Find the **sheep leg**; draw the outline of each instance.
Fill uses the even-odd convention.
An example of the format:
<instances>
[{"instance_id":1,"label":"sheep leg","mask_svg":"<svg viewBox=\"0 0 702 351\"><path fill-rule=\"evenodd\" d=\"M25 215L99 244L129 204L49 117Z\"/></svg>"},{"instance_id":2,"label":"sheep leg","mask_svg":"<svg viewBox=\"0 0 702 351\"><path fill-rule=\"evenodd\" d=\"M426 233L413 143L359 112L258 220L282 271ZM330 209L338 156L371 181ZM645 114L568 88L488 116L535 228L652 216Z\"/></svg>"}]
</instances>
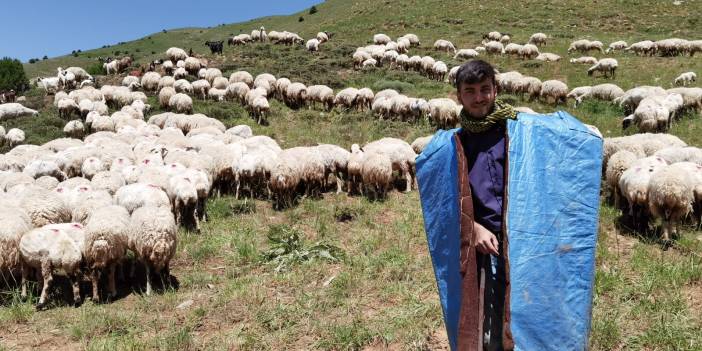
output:
<instances>
[{"instance_id":1,"label":"sheep leg","mask_svg":"<svg viewBox=\"0 0 702 351\"><path fill-rule=\"evenodd\" d=\"M150 296L152 292L151 273L150 264L148 263L145 264L146 282L146 295L149 296Z\"/></svg>"},{"instance_id":2,"label":"sheep leg","mask_svg":"<svg viewBox=\"0 0 702 351\"><path fill-rule=\"evenodd\" d=\"M193 212L193 218L195 226L196 231L199 233L200 231L200 227L198 215L197 205L196 205Z\"/></svg>"},{"instance_id":3,"label":"sheep leg","mask_svg":"<svg viewBox=\"0 0 702 351\"><path fill-rule=\"evenodd\" d=\"M69 276L69 280L71 283L73 292L74 302L74 306L77 307L81 304L82 301L80 291L80 274L74 274L76 275L71 275Z\"/></svg>"},{"instance_id":4,"label":"sheep leg","mask_svg":"<svg viewBox=\"0 0 702 351\"><path fill-rule=\"evenodd\" d=\"M412 180L410 172L406 169L402 169L402 173L406 181L406 187L404 192L406 193L411 191L412 185Z\"/></svg>"},{"instance_id":5,"label":"sheep leg","mask_svg":"<svg viewBox=\"0 0 702 351\"><path fill-rule=\"evenodd\" d=\"M343 182L340 176L340 174L335 174L336 181L337 187L337 192L335 193L340 194L342 191L342 184Z\"/></svg>"},{"instance_id":6,"label":"sheep leg","mask_svg":"<svg viewBox=\"0 0 702 351\"><path fill-rule=\"evenodd\" d=\"M109 291L108 300L117 296L116 284L115 279L116 263L114 263L109 266L108 287Z\"/></svg>"},{"instance_id":7,"label":"sheep leg","mask_svg":"<svg viewBox=\"0 0 702 351\"><path fill-rule=\"evenodd\" d=\"M175 204L174 209L176 225L179 226L181 225L182 218L181 213L182 207L181 209L181 204L179 200L177 200L173 203Z\"/></svg>"},{"instance_id":8,"label":"sheep leg","mask_svg":"<svg viewBox=\"0 0 702 351\"><path fill-rule=\"evenodd\" d=\"M96 302L99 301L99 292L98 287L100 276L100 271L96 269L93 269L91 273L90 278L92 285L92 300Z\"/></svg>"},{"instance_id":9,"label":"sheep leg","mask_svg":"<svg viewBox=\"0 0 702 351\"><path fill-rule=\"evenodd\" d=\"M39 301L36 307L38 310L43 308L46 304L46 301L48 296L48 292L51 284L53 280L52 269L51 265L48 259L44 259L41 263L41 267L42 285L43 285Z\"/></svg>"},{"instance_id":10,"label":"sheep leg","mask_svg":"<svg viewBox=\"0 0 702 351\"><path fill-rule=\"evenodd\" d=\"M29 277L30 271L30 267L25 264L22 264L21 269L21 297L23 300L27 298L27 282Z\"/></svg>"}]
</instances>

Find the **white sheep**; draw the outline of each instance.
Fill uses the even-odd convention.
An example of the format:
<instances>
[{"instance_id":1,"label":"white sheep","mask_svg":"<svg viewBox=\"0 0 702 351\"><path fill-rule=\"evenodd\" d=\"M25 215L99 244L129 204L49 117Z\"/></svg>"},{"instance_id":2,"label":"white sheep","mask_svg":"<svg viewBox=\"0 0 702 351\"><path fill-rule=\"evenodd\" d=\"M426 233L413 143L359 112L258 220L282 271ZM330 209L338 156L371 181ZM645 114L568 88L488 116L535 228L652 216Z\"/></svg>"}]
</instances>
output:
<instances>
[{"instance_id":1,"label":"white sheep","mask_svg":"<svg viewBox=\"0 0 702 351\"><path fill-rule=\"evenodd\" d=\"M588 76L593 76L594 72L598 71L603 73L605 78L609 74L610 78L615 78L617 67L618 69L618 63L616 59L610 58L603 58L594 65L587 70Z\"/></svg>"},{"instance_id":2,"label":"white sheep","mask_svg":"<svg viewBox=\"0 0 702 351\"><path fill-rule=\"evenodd\" d=\"M0 104L0 121L12 119L25 116L38 116L38 111L25 107L18 103L6 103L4 104Z\"/></svg>"},{"instance_id":3,"label":"white sheep","mask_svg":"<svg viewBox=\"0 0 702 351\"><path fill-rule=\"evenodd\" d=\"M373 37L373 43L379 45L384 45L391 41L391 38L385 34L379 33L381 34L375 34Z\"/></svg>"},{"instance_id":4,"label":"white sheep","mask_svg":"<svg viewBox=\"0 0 702 351\"><path fill-rule=\"evenodd\" d=\"M618 50L623 50L627 48L628 46L628 44L624 41L617 41L610 43L610 44L606 50L605 53L609 53Z\"/></svg>"},{"instance_id":5,"label":"white sheep","mask_svg":"<svg viewBox=\"0 0 702 351\"><path fill-rule=\"evenodd\" d=\"M660 169L668 165L663 159L655 157L647 157L636 161L625 171L621 174L619 182L619 187L621 194L626 201L626 207L628 215L633 219L633 223L636 228L642 229L648 227L649 216L648 191L649 183L652 179L651 175Z\"/></svg>"},{"instance_id":6,"label":"white sheep","mask_svg":"<svg viewBox=\"0 0 702 351\"><path fill-rule=\"evenodd\" d=\"M115 269L125 256L128 245L128 239L130 219L129 213L121 206L111 205L94 209L90 214L84 227L85 239L82 251L84 262L92 284L92 295L93 301L99 301L99 293L98 286L101 274L106 273L108 277L108 298L116 298Z\"/></svg>"},{"instance_id":7,"label":"white sheep","mask_svg":"<svg viewBox=\"0 0 702 351\"><path fill-rule=\"evenodd\" d=\"M192 100L189 96L182 93L178 93L170 97L168 105L170 109L172 109L179 113L192 113L193 109L193 104Z\"/></svg>"},{"instance_id":8,"label":"white sheep","mask_svg":"<svg viewBox=\"0 0 702 351\"><path fill-rule=\"evenodd\" d=\"M306 43L306 47L309 52L315 52L319 51L319 48L320 42L318 39L314 38L309 40Z\"/></svg>"},{"instance_id":9,"label":"white sheep","mask_svg":"<svg viewBox=\"0 0 702 351\"><path fill-rule=\"evenodd\" d=\"M5 139L11 148L12 148L24 142L25 140L25 132L22 130L17 128L13 128L6 132Z\"/></svg>"},{"instance_id":10,"label":"white sheep","mask_svg":"<svg viewBox=\"0 0 702 351\"><path fill-rule=\"evenodd\" d=\"M656 46L654 42L649 40L645 40L643 41L637 42L625 48L624 51L632 51L639 56L644 55L651 56L656 53Z\"/></svg>"},{"instance_id":11,"label":"white sheep","mask_svg":"<svg viewBox=\"0 0 702 351\"><path fill-rule=\"evenodd\" d=\"M459 121L458 105L453 100L446 98L440 98L436 99L432 99L428 101L429 109L430 111L429 116L438 127L438 128L447 129L453 128Z\"/></svg>"},{"instance_id":12,"label":"white sheep","mask_svg":"<svg viewBox=\"0 0 702 351\"><path fill-rule=\"evenodd\" d=\"M164 207L170 211L171 208L170 201L167 194L158 186L150 184L139 183L135 183L121 187L115 194L115 203L124 207L131 213L141 207Z\"/></svg>"},{"instance_id":13,"label":"white sheep","mask_svg":"<svg viewBox=\"0 0 702 351\"><path fill-rule=\"evenodd\" d=\"M552 53L540 53L535 59L540 61L549 62L556 62L560 60L561 58L560 56Z\"/></svg>"},{"instance_id":14,"label":"white sheep","mask_svg":"<svg viewBox=\"0 0 702 351\"><path fill-rule=\"evenodd\" d=\"M570 59L569 63L582 64L588 64L592 65L597 63L598 62L597 58L589 56L582 56L582 57Z\"/></svg>"},{"instance_id":15,"label":"white sheep","mask_svg":"<svg viewBox=\"0 0 702 351\"><path fill-rule=\"evenodd\" d=\"M165 52L168 57L172 62L176 62L180 60L185 60L188 56L188 55L185 50L175 47L171 47Z\"/></svg>"},{"instance_id":16,"label":"white sheep","mask_svg":"<svg viewBox=\"0 0 702 351\"><path fill-rule=\"evenodd\" d=\"M528 43L533 44L538 46L545 45L547 41L548 38L546 34L542 33L535 33L531 35L529 41L528 39Z\"/></svg>"},{"instance_id":17,"label":"white sheep","mask_svg":"<svg viewBox=\"0 0 702 351\"><path fill-rule=\"evenodd\" d=\"M174 257L177 245L177 227L172 213L168 208L160 207L151 207L150 206L137 208L132 214L130 222L129 241L129 247L135 254L138 260L145 265L146 273L146 294L150 295L152 292L151 273L153 272L170 280L170 273L169 266L170 260Z\"/></svg>"},{"instance_id":18,"label":"white sheep","mask_svg":"<svg viewBox=\"0 0 702 351\"><path fill-rule=\"evenodd\" d=\"M680 85L685 86L691 83L696 81L697 76L695 72L686 72L679 75L679 76L674 79L674 85Z\"/></svg>"},{"instance_id":19,"label":"white sheep","mask_svg":"<svg viewBox=\"0 0 702 351\"><path fill-rule=\"evenodd\" d=\"M558 104L559 103L566 103L567 97L569 92L568 88L566 84L558 80L548 80L543 82L542 81L540 96L540 98L548 103Z\"/></svg>"},{"instance_id":20,"label":"white sheep","mask_svg":"<svg viewBox=\"0 0 702 351\"><path fill-rule=\"evenodd\" d=\"M245 71L238 71L231 74L229 80L230 84L238 82L242 82L246 84L250 87L253 87L254 79L254 77L249 73Z\"/></svg>"},{"instance_id":21,"label":"white sheep","mask_svg":"<svg viewBox=\"0 0 702 351\"><path fill-rule=\"evenodd\" d=\"M22 267L19 248L20 241L23 235L32 229L31 220L23 210L13 206L0 206L0 274L10 273L14 274L20 273ZM26 296L26 291L24 291L22 296Z\"/></svg>"},{"instance_id":22,"label":"white sheep","mask_svg":"<svg viewBox=\"0 0 702 351\"><path fill-rule=\"evenodd\" d=\"M147 72L142 76L141 81L141 85L144 90L149 91L155 91L158 87L161 76L159 73L155 72Z\"/></svg>"},{"instance_id":23,"label":"white sheep","mask_svg":"<svg viewBox=\"0 0 702 351\"><path fill-rule=\"evenodd\" d=\"M42 282L42 290L36 309L41 309L46 305L54 274L66 275L71 283L73 290L74 304L77 305L81 303L79 284L81 276L80 267L82 260L82 250L84 242L84 233L82 225L78 223L63 223L46 225L28 232L21 238L19 246L23 264L29 268L33 268L41 272ZM28 269L23 269L23 284L22 291L26 293L26 286Z\"/></svg>"},{"instance_id":24,"label":"white sheep","mask_svg":"<svg viewBox=\"0 0 702 351\"><path fill-rule=\"evenodd\" d=\"M411 144L411 146L415 153L420 154L429 143L433 137L433 135L428 135L430 136L420 137L416 138Z\"/></svg>"},{"instance_id":25,"label":"white sheep","mask_svg":"<svg viewBox=\"0 0 702 351\"><path fill-rule=\"evenodd\" d=\"M385 198L388 190L390 189L392 180L392 163L390 159L387 155L380 153L366 153L363 159L361 167L361 175L364 187L366 188L366 194L373 193L375 199L381 199Z\"/></svg>"},{"instance_id":26,"label":"white sheep","mask_svg":"<svg viewBox=\"0 0 702 351\"><path fill-rule=\"evenodd\" d=\"M435 41L433 46L435 50L447 52L451 52L455 53L456 49L454 45L450 41L442 39L439 39Z\"/></svg>"},{"instance_id":27,"label":"white sheep","mask_svg":"<svg viewBox=\"0 0 702 351\"><path fill-rule=\"evenodd\" d=\"M84 126L81 120L73 120L68 122L67 122L63 129L65 135L71 138L75 138L79 139L83 138L84 134Z\"/></svg>"},{"instance_id":28,"label":"white sheep","mask_svg":"<svg viewBox=\"0 0 702 351\"><path fill-rule=\"evenodd\" d=\"M539 57L540 53L539 49L538 48L535 44L528 43L519 47L518 54L522 59L534 59Z\"/></svg>"},{"instance_id":29,"label":"white sheep","mask_svg":"<svg viewBox=\"0 0 702 351\"><path fill-rule=\"evenodd\" d=\"M655 217L662 218L662 238L666 243L670 238L670 234L677 234L679 222L687 216L692 210L692 206L695 201L693 190L693 182L688 172L684 169L670 165L659 170L651 175L651 179L648 185L648 203L650 212Z\"/></svg>"},{"instance_id":30,"label":"white sheep","mask_svg":"<svg viewBox=\"0 0 702 351\"><path fill-rule=\"evenodd\" d=\"M479 56L479 54L476 50L472 49L459 49L454 56L454 59L470 59L475 58Z\"/></svg>"},{"instance_id":31,"label":"white sheep","mask_svg":"<svg viewBox=\"0 0 702 351\"><path fill-rule=\"evenodd\" d=\"M398 171L400 177L404 179L406 183L405 192L410 192L414 184L414 171L416 154L408 143L400 139L392 138L383 138L367 144L363 148L364 153L376 153L383 154L389 157L392 164L392 171Z\"/></svg>"}]
</instances>

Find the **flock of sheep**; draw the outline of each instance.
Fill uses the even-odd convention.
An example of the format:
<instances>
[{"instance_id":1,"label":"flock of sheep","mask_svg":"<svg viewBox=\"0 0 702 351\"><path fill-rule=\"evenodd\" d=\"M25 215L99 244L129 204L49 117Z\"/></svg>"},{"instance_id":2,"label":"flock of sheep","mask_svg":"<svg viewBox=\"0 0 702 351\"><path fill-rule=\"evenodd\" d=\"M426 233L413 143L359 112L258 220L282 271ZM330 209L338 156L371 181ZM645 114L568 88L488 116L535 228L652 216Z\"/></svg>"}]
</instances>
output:
<instances>
[{"instance_id":1,"label":"flock of sheep","mask_svg":"<svg viewBox=\"0 0 702 351\"><path fill-rule=\"evenodd\" d=\"M175 252L178 225L199 231L200 221L207 221L207 198L227 194L267 199L276 209L290 206L303 197L317 197L325 191L360 193L372 198L382 198L395 186L409 192L415 186L415 158L431 140L431 136L419 138L412 143L389 137L348 148L327 144L282 149L273 138L255 134L244 124L227 129L220 121L193 112L193 98L216 101L236 101L247 108L257 123L266 123L270 110L269 99L277 99L291 108L353 109L370 111L383 119L430 120L439 128L452 128L459 123L460 105L448 98L426 99L404 95L391 89L374 92L369 88L346 87L336 92L326 85L308 85L266 73L255 76L240 70L226 77L205 58L192 56L179 48L169 48L163 61L152 63L149 73L122 76L121 84L96 86L94 78L78 67L60 68L56 77L37 79L37 84L54 97L54 105L66 122L65 137L39 145L22 145L24 134L20 129L0 130L0 141L9 141L12 150L0 157L0 271L21 278L23 297L27 292L26 281L37 275L42 287L38 307L45 306L54 274L66 275L72 282L75 303L80 303L80 281L86 277L92 284L92 299L116 296L116 275L129 250L146 268L146 294L152 291L152 273L165 277ZM702 150L689 146L670 134L647 134L605 139L603 175L616 203L644 230L653 218L662 218L665 241L691 212L699 224L702 212ZM598 99L620 104L629 114L622 123L633 123L643 132L663 132L684 109L702 109L702 88L668 88L641 86L626 91L610 83L570 89L559 80L542 80L514 71L496 74L501 91L553 103ZM409 33L393 41L385 34L376 34L371 45L358 48L352 57L356 68L384 65L417 71L433 79L454 83L457 67L449 69L445 63L429 57L407 56L410 49L421 45L418 36ZM436 50L454 53L456 58L470 59L486 53L512 55L525 59L559 60L556 54L538 52L549 38L543 33L535 33L525 45L510 43L510 36L491 31L479 48L457 50L451 42L439 38L433 45ZM641 51L639 44L613 43L606 51L629 50L638 53L668 55L697 52L696 42L658 41L647 51ZM266 32L264 27L229 39L229 46L255 41L302 45L304 40L294 32ZM570 61L595 65L587 73L598 71L613 76L617 60L582 57ZM17 103L0 104L0 121L38 113ZM131 57L107 61L104 66L109 74L124 72L132 63ZM567 51L603 51L602 43L578 40ZM332 35L322 31L305 46L313 52ZM157 96L158 104L169 112L151 115L148 95ZM695 73L687 72L676 79L676 86L695 82ZM107 292L101 294L100 275L107 275ZM518 111L535 112L521 106Z\"/></svg>"}]
</instances>

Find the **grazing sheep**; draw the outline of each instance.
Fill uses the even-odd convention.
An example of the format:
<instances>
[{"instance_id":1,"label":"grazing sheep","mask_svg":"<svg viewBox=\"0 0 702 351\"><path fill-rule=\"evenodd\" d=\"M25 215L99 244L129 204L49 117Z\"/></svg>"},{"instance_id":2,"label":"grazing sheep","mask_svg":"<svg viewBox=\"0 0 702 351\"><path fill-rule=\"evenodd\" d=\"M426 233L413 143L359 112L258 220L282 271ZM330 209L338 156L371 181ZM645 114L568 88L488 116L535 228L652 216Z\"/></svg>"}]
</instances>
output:
<instances>
[{"instance_id":1,"label":"grazing sheep","mask_svg":"<svg viewBox=\"0 0 702 351\"><path fill-rule=\"evenodd\" d=\"M624 51L632 51L636 54L640 56L644 55L649 56L653 56L656 52L656 46L654 42L649 40L645 40L643 41L637 42L625 48Z\"/></svg>"},{"instance_id":2,"label":"grazing sheep","mask_svg":"<svg viewBox=\"0 0 702 351\"><path fill-rule=\"evenodd\" d=\"M370 88L362 88L358 90L356 96L356 104L357 108L362 109L366 108L371 109L372 102L375 96L373 92Z\"/></svg>"},{"instance_id":3,"label":"grazing sheep","mask_svg":"<svg viewBox=\"0 0 702 351\"><path fill-rule=\"evenodd\" d=\"M432 68L432 73L429 77L438 81L443 81L448 71L448 67L445 63L441 61L436 61L438 62L435 62Z\"/></svg>"},{"instance_id":4,"label":"grazing sheep","mask_svg":"<svg viewBox=\"0 0 702 351\"><path fill-rule=\"evenodd\" d=\"M68 99L63 99L58 102L59 117L64 119L69 117L74 114L79 116L80 110L79 106L73 99L67 98Z\"/></svg>"},{"instance_id":5,"label":"grazing sheep","mask_svg":"<svg viewBox=\"0 0 702 351\"><path fill-rule=\"evenodd\" d=\"M24 211L13 206L0 206L0 273L5 277L5 273L15 274L20 273L21 267L21 260L19 248L20 241L23 235L32 229L31 220ZM22 295L26 295L26 290Z\"/></svg>"},{"instance_id":6,"label":"grazing sheep","mask_svg":"<svg viewBox=\"0 0 702 351\"><path fill-rule=\"evenodd\" d=\"M10 148L12 148L24 142L25 140L25 132L22 130L17 128L13 128L6 132L5 139L9 144Z\"/></svg>"},{"instance_id":7,"label":"grazing sheep","mask_svg":"<svg viewBox=\"0 0 702 351\"><path fill-rule=\"evenodd\" d=\"M385 34L381 34L375 34L373 37L373 43L377 45L384 45L392 41L390 37Z\"/></svg>"},{"instance_id":8,"label":"grazing sheep","mask_svg":"<svg viewBox=\"0 0 702 351\"><path fill-rule=\"evenodd\" d=\"M598 62L597 58L589 56L582 56L582 57L570 59L569 63L582 64L588 64L592 65L597 63Z\"/></svg>"},{"instance_id":9,"label":"grazing sheep","mask_svg":"<svg viewBox=\"0 0 702 351\"><path fill-rule=\"evenodd\" d=\"M193 113L193 104L192 100L189 96L182 93L178 93L170 97L168 105L170 109L174 109L177 113Z\"/></svg>"},{"instance_id":10,"label":"grazing sheep","mask_svg":"<svg viewBox=\"0 0 702 351\"><path fill-rule=\"evenodd\" d=\"M63 131L66 136L71 138L82 139L84 135L84 126L81 120L73 120L66 123L64 127Z\"/></svg>"},{"instance_id":11,"label":"grazing sheep","mask_svg":"<svg viewBox=\"0 0 702 351\"><path fill-rule=\"evenodd\" d=\"M648 203L651 214L662 219L662 238L665 243L670 240L670 234L677 234L679 222L691 212L694 201L694 196L692 183L692 179L686 170L676 167L672 166L664 167L651 175L651 179L648 185Z\"/></svg>"},{"instance_id":12,"label":"grazing sheep","mask_svg":"<svg viewBox=\"0 0 702 351\"><path fill-rule=\"evenodd\" d=\"M613 154L609 159L606 166L605 177L606 183L609 187L611 193L613 197L615 208L619 209L621 205L619 183L622 173L631 167L638 158L635 154L627 150L620 150Z\"/></svg>"},{"instance_id":13,"label":"grazing sheep","mask_svg":"<svg viewBox=\"0 0 702 351\"><path fill-rule=\"evenodd\" d=\"M358 93L358 89L351 87L340 90L336 95L334 99L334 105L338 107L343 107L349 109L355 106L355 101L357 97Z\"/></svg>"},{"instance_id":14,"label":"grazing sheep","mask_svg":"<svg viewBox=\"0 0 702 351\"><path fill-rule=\"evenodd\" d=\"M122 206L111 205L94 209L90 214L84 227L85 239L82 251L84 262L92 284L92 301L99 301L98 285L100 280L100 274L108 273L108 298L114 298L117 294L115 280L115 270L117 265L125 257L128 244L128 240L130 217L129 213Z\"/></svg>"},{"instance_id":15,"label":"grazing sheep","mask_svg":"<svg viewBox=\"0 0 702 351\"><path fill-rule=\"evenodd\" d=\"M627 48L628 46L628 44L624 41L617 41L610 43L610 44L606 50L605 53L609 53L618 50L623 50Z\"/></svg>"},{"instance_id":16,"label":"grazing sheep","mask_svg":"<svg viewBox=\"0 0 702 351\"><path fill-rule=\"evenodd\" d=\"M519 47L518 53L519 57L520 57L525 60L538 58L540 56L540 52L537 46L533 44L529 43Z\"/></svg>"},{"instance_id":17,"label":"grazing sheep","mask_svg":"<svg viewBox=\"0 0 702 351\"><path fill-rule=\"evenodd\" d=\"M691 83L696 81L696 73L692 72L686 72L679 75L679 76L674 79L674 85L680 85L685 86Z\"/></svg>"},{"instance_id":18,"label":"grazing sheep","mask_svg":"<svg viewBox=\"0 0 702 351\"><path fill-rule=\"evenodd\" d=\"M230 84L238 82L242 82L246 84L250 87L253 87L254 79L254 77L249 73L245 71L238 71L231 74L229 80Z\"/></svg>"},{"instance_id":19,"label":"grazing sheep","mask_svg":"<svg viewBox=\"0 0 702 351\"><path fill-rule=\"evenodd\" d=\"M142 88L146 91L154 91L158 88L161 77L160 73L154 72L147 72L142 76L141 80L141 84Z\"/></svg>"},{"instance_id":20,"label":"grazing sheep","mask_svg":"<svg viewBox=\"0 0 702 351\"><path fill-rule=\"evenodd\" d=\"M650 96L657 95L665 95L666 91L660 87L648 86L638 86L627 91L621 96L612 102L619 104L622 108L623 107L626 114L633 113L643 99Z\"/></svg>"},{"instance_id":21,"label":"grazing sheep","mask_svg":"<svg viewBox=\"0 0 702 351\"><path fill-rule=\"evenodd\" d=\"M560 60L561 58L560 56L552 53L540 53L535 59L540 61L549 62L556 62Z\"/></svg>"},{"instance_id":22,"label":"grazing sheep","mask_svg":"<svg viewBox=\"0 0 702 351\"><path fill-rule=\"evenodd\" d=\"M454 59L470 59L475 58L479 56L479 54L476 50L472 49L459 49L454 56Z\"/></svg>"},{"instance_id":23,"label":"grazing sheep","mask_svg":"<svg viewBox=\"0 0 702 351\"><path fill-rule=\"evenodd\" d=\"M558 104L559 103L563 103L565 104L567 100L567 96L569 92L566 84L558 80L548 80L543 82L541 87L540 98L548 103Z\"/></svg>"},{"instance_id":24,"label":"grazing sheep","mask_svg":"<svg viewBox=\"0 0 702 351\"><path fill-rule=\"evenodd\" d=\"M616 59L610 58L603 58L594 65L587 70L588 76L593 76L594 72L598 71L603 73L606 79L608 73L611 78L615 78L616 69L618 68L618 63Z\"/></svg>"},{"instance_id":25,"label":"grazing sheep","mask_svg":"<svg viewBox=\"0 0 702 351\"><path fill-rule=\"evenodd\" d=\"M453 100L446 98L440 98L436 99L432 99L428 101L429 109L429 116L434 123L436 124L438 128L445 129L449 129L454 128L459 121L459 112L458 105Z\"/></svg>"},{"instance_id":26,"label":"grazing sheep","mask_svg":"<svg viewBox=\"0 0 702 351\"><path fill-rule=\"evenodd\" d=\"M319 48L320 42L318 39L314 38L309 40L308 40L306 44L306 47L309 52L315 52L319 51Z\"/></svg>"},{"instance_id":27,"label":"grazing sheep","mask_svg":"<svg viewBox=\"0 0 702 351\"><path fill-rule=\"evenodd\" d=\"M136 209L132 214L130 222L129 239L129 247L135 254L138 260L145 265L146 273L146 294L151 296L152 290L151 275L152 271L162 277L170 278L169 264L175 253L177 245L177 227L172 213L168 208L147 206Z\"/></svg>"},{"instance_id":28,"label":"grazing sheep","mask_svg":"<svg viewBox=\"0 0 702 351\"><path fill-rule=\"evenodd\" d=\"M667 166L666 162L660 158L652 157L647 157L636 161L625 171L620 175L619 188L621 193L626 201L627 214L632 218L634 227L641 230L648 228L649 216L648 191L649 183L652 179L651 175L660 169Z\"/></svg>"},{"instance_id":29,"label":"grazing sheep","mask_svg":"<svg viewBox=\"0 0 702 351\"><path fill-rule=\"evenodd\" d=\"M408 192L411 191L414 181L414 171L416 154L408 143L400 139L392 138L383 138L367 144L363 147L363 151L368 154L376 153L383 154L389 157L392 163L392 170L398 172L399 176L405 180L406 184L404 192Z\"/></svg>"},{"instance_id":30,"label":"grazing sheep","mask_svg":"<svg viewBox=\"0 0 702 351\"><path fill-rule=\"evenodd\" d=\"M26 297L26 284L30 267L40 271L42 282L42 290L36 309L41 309L46 305L54 274L66 275L69 279L73 288L73 298L76 306L81 303L79 284L81 276L80 267L82 260L82 250L84 242L84 229L79 223L63 223L46 225L28 232L20 239L19 247L23 264L23 279L22 294Z\"/></svg>"},{"instance_id":31,"label":"grazing sheep","mask_svg":"<svg viewBox=\"0 0 702 351\"><path fill-rule=\"evenodd\" d=\"M452 52L455 53L456 49L454 45L450 41L442 39L439 39L435 41L433 46L435 50L440 51L448 52Z\"/></svg>"},{"instance_id":32,"label":"grazing sheep","mask_svg":"<svg viewBox=\"0 0 702 351\"><path fill-rule=\"evenodd\" d=\"M495 41L490 41L485 44L485 49L487 53L495 55L500 55L504 53L504 47L502 43Z\"/></svg>"},{"instance_id":33,"label":"grazing sheep","mask_svg":"<svg viewBox=\"0 0 702 351\"><path fill-rule=\"evenodd\" d=\"M547 41L547 35L543 33L535 33L531 35L529 41L528 39L528 43L533 44L539 46L545 45Z\"/></svg>"},{"instance_id":34,"label":"grazing sheep","mask_svg":"<svg viewBox=\"0 0 702 351\"><path fill-rule=\"evenodd\" d=\"M188 55L185 50L178 48L174 47L170 47L166 52L166 54L170 60L170 61L175 62L179 61L180 60L185 60L188 56Z\"/></svg>"},{"instance_id":35,"label":"grazing sheep","mask_svg":"<svg viewBox=\"0 0 702 351\"><path fill-rule=\"evenodd\" d=\"M392 163L390 159L387 155L380 153L369 153L363 159L361 169L361 173L363 184L366 189L366 194L373 193L373 197L376 199L381 199L385 198L388 190L391 186L392 178Z\"/></svg>"},{"instance_id":36,"label":"grazing sheep","mask_svg":"<svg viewBox=\"0 0 702 351\"><path fill-rule=\"evenodd\" d=\"M266 97L262 96L257 96L253 101L251 105L253 112L254 117L257 118L257 123L260 124L266 122L266 116L270 110L270 106Z\"/></svg>"}]
</instances>

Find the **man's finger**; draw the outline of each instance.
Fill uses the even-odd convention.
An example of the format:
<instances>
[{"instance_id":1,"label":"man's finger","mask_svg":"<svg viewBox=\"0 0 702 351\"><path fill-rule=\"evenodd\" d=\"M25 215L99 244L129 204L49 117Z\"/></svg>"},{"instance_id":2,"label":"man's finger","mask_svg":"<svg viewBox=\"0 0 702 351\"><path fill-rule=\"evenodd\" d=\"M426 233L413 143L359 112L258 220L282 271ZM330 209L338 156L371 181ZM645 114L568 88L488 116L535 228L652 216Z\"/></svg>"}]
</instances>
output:
<instances>
[{"instance_id":1,"label":"man's finger","mask_svg":"<svg viewBox=\"0 0 702 351\"><path fill-rule=\"evenodd\" d=\"M497 252L499 249L499 242L495 236L491 236L490 241Z\"/></svg>"}]
</instances>

